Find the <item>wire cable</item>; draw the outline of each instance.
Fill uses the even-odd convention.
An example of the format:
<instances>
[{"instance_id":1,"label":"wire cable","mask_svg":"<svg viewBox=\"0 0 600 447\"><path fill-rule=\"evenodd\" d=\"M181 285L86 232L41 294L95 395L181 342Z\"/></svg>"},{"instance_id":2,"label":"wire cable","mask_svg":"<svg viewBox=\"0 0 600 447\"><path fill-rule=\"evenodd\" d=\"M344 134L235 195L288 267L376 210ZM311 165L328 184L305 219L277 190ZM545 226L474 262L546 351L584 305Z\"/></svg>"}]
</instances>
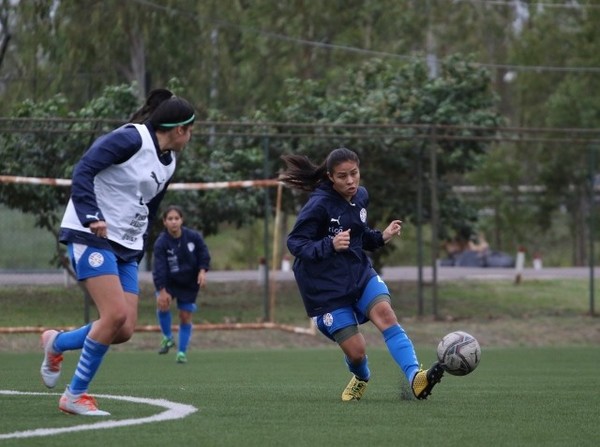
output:
<instances>
[{"instance_id":1,"label":"wire cable","mask_svg":"<svg viewBox=\"0 0 600 447\"><path fill-rule=\"evenodd\" d=\"M186 11L161 5L149 0L132 0L139 4L171 13L175 13L220 26L258 34L267 38L317 48L349 52L369 56L409 60L414 59L426 59L427 55L421 56L393 53L384 51L370 50L353 46L321 42L300 38L293 37L283 34L239 25L226 20L203 17L191 11ZM493 63L471 62L474 66L498 70L539 73L548 72L589 73L600 73L600 67L576 66L570 67L535 65L497 64ZM483 3L511 4L505 1L486 1ZM533 3L528 6L541 5L555 5L548 3ZM600 5L584 5L588 7L600 8ZM452 0L461 2L466 1L478 1L476 0ZM573 8L576 6L561 5L565 7Z\"/></svg>"}]
</instances>

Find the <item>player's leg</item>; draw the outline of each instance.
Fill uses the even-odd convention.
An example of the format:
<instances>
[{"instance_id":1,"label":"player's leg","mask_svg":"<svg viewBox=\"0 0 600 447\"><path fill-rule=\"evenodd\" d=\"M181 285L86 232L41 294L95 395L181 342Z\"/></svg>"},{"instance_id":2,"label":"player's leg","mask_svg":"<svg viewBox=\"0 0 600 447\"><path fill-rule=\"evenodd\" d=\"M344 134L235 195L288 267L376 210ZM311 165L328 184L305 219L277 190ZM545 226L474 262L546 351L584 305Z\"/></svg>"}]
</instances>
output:
<instances>
[{"instance_id":1,"label":"player's leg","mask_svg":"<svg viewBox=\"0 0 600 447\"><path fill-rule=\"evenodd\" d=\"M83 347L83 343L91 328L92 324L89 323L81 327L70 331L59 332L53 342L52 348L61 353L67 351L80 349Z\"/></svg>"},{"instance_id":2,"label":"player's leg","mask_svg":"<svg viewBox=\"0 0 600 447\"><path fill-rule=\"evenodd\" d=\"M68 350L81 349L85 339L91 328L91 323L75 330L61 333L55 330L48 330L43 332L41 336L42 347L44 352L44 358L40 370L43 383L49 388L55 387L60 376L63 357L63 352ZM78 274L82 273L81 267L78 272L77 262L84 252L87 247L77 244L68 244L67 251L72 266L78 280L84 279ZM86 275L85 268L83 274Z\"/></svg>"},{"instance_id":3,"label":"player's leg","mask_svg":"<svg viewBox=\"0 0 600 447\"><path fill-rule=\"evenodd\" d=\"M106 329L99 329L100 332L94 332L94 328L84 342L82 354L71 382L60 399L59 408L67 413L91 416L103 416L111 414L98 409L95 399L86 393L89 385L100 366L108 349L108 345L97 341L92 337L106 341L104 336ZM124 311L126 315L125 323L119 328L112 338L112 344L122 343L130 339L133 333L137 319L138 294L129 292L123 292ZM105 310L99 309L100 321Z\"/></svg>"},{"instance_id":4,"label":"player's leg","mask_svg":"<svg viewBox=\"0 0 600 447\"><path fill-rule=\"evenodd\" d=\"M55 330L47 330L42 335L42 346L44 350L44 359L40 370L43 382L47 387L52 388L57 384L60 375L63 358L63 352L70 350L81 349L84 345L85 340L91 330L92 324L88 324L74 330L65 332L59 332ZM79 244L69 244L67 250L72 266L78 280L82 281L88 277L104 273L116 273L116 259L108 253L105 260L104 251L95 249ZM89 265L91 260L94 265Z\"/></svg>"},{"instance_id":5,"label":"player's leg","mask_svg":"<svg viewBox=\"0 0 600 447\"><path fill-rule=\"evenodd\" d=\"M333 334L333 335L345 355L345 362L350 372L357 376L360 380L367 381L370 379L370 371L368 367L368 359L366 353L366 342L362 334L358 330L358 326L349 326Z\"/></svg>"},{"instance_id":6,"label":"player's leg","mask_svg":"<svg viewBox=\"0 0 600 447\"><path fill-rule=\"evenodd\" d=\"M111 344L119 344L124 343L130 340L134 333L137 322L138 314L138 308L139 298L138 294L128 292L124 292L124 297L126 314L127 316L126 321L116 334Z\"/></svg>"},{"instance_id":7,"label":"player's leg","mask_svg":"<svg viewBox=\"0 0 600 447\"><path fill-rule=\"evenodd\" d=\"M366 354L366 342L362 334L358 330L358 326L350 326L333 335L340 340L338 343L345 355L345 361L349 371L354 375L342 393L342 401L360 400L365 393L367 384L370 378L370 370L368 364L368 357ZM356 329L355 333L352 328Z\"/></svg>"},{"instance_id":8,"label":"player's leg","mask_svg":"<svg viewBox=\"0 0 600 447\"><path fill-rule=\"evenodd\" d=\"M172 318L169 303L160 303L157 299L157 307L156 314L158 323L161 331L162 337L160 347L158 351L159 354L167 354L169 351L169 349L175 346L172 333Z\"/></svg>"},{"instance_id":9,"label":"player's leg","mask_svg":"<svg viewBox=\"0 0 600 447\"><path fill-rule=\"evenodd\" d=\"M187 351L192 334L193 329L192 318L193 312L195 312L197 308L196 303L183 303L178 300L179 318L179 345L178 352L176 356L176 363L187 363Z\"/></svg>"},{"instance_id":10,"label":"player's leg","mask_svg":"<svg viewBox=\"0 0 600 447\"><path fill-rule=\"evenodd\" d=\"M357 305L358 315L366 315L381 332L387 348L394 360L402 370L405 376L412 387L413 392L418 399L424 399L430 394L435 384L439 383L443 374L443 369L436 363L427 371L420 369L416 353L412 342L402 327L398 322L397 317L392 307L388 289L386 285L379 276L375 276L370 281Z\"/></svg>"},{"instance_id":11,"label":"player's leg","mask_svg":"<svg viewBox=\"0 0 600 447\"><path fill-rule=\"evenodd\" d=\"M345 362L349 370L353 375L350 381L342 393L342 400L346 401L359 400L365 392L367 383L370 378L370 373L366 351L366 343L364 338L358 330L358 324L352 308L342 308L314 318L315 326L327 337L338 344L344 353Z\"/></svg>"},{"instance_id":12,"label":"player's leg","mask_svg":"<svg viewBox=\"0 0 600 447\"><path fill-rule=\"evenodd\" d=\"M139 293L138 270L138 264L135 262L122 262L118 262L119 280L123 289L124 307L126 316L126 320L116 333L114 338L111 344L119 344L129 341L133 335L137 324L138 315Z\"/></svg>"},{"instance_id":13,"label":"player's leg","mask_svg":"<svg viewBox=\"0 0 600 447\"><path fill-rule=\"evenodd\" d=\"M64 352L70 350L81 349L85 339L91 328L91 323L74 330L65 332L61 332L54 330L47 330L42 333L41 337L44 356L40 371L43 382L48 388L54 388L56 385L60 376Z\"/></svg>"},{"instance_id":14,"label":"player's leg","mask_svg":"<svg viewBox=\"0 0 600 447\"><path fill-rule=\"evenodd\" d=\"M389 352L394 360L402 370L408 381L411 382L414 376L419 371L419 365L415 350L412 342L398 321L389 301L389 296L385 295L380 295L375 303L369 310L369 318L382 334L384 341Z\"/></svg>"},{"instance_id":15,"label":"player's leg","mask_svg":"<svg viewBox=\"0 0 600 447\"><path fill-rule=\"evenodd\" d=\"M98 409L94 399L87 394L89 385L97 372L110 345L127 331L128 326L127 321L131 314L131 305L125 298L124 286L128 288L128 293L137 292L137 263L126 263L125 271L119 264L115 255L110 251L71 243L69 247L79 280L83 281L99 313L99 318L93 324L84 341L82 351L74 374L59 403L59 409L68 413L95 416L109 415L109 413Z\"/></svg>"},{"instance_id":16,"label":"player's leg","mask_svg":"<svg viewBox=\"0 0 600 447\"><path fill-rule=\"evenodd\" d=\"M398 322L390 303L386 300L382 300L373 306L369 313L370 318L382 333L384 340L389 351L396 363L400 366L411 385L413 393L417 399L425 399L430 395L433 388L436 384L440 382L443 375L443 370L437 361L427 371L420 368L412 341Z\"/></svg>"},{"instance_id":17,"label":"player's leg","mask_svg":"<svg viewBox=\"0 0 600 447\"><path fill-rule=\"evenodd\" d=\"M84 342L83 348L74 374L71 381L60 400L59 407L62 411L73 414L96 416L110 415L98 409L93 398L87 394L89 386L99 368L110 345L127 319L127 305L118 275L102 275L96 277L92 277L85 280L86 286L98 310L99 319L94 322L91 329Z\"/></svg>"}]
</instances>

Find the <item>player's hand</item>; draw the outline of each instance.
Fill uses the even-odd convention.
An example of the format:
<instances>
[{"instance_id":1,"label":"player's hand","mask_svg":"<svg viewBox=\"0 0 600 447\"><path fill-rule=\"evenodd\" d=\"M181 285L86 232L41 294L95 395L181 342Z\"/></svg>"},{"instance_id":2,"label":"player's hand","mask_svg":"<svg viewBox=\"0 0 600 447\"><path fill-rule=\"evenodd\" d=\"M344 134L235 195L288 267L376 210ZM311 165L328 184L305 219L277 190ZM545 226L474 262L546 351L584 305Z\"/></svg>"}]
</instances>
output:
<instances>
[{"instance_id":1,"label":"player's hand","mask_svg":"<svg viewBox=\"0 0 600 447\"><path fill-rule=\"evenodd\" d=\"M337 234L333 239L333 245L335 251L343 251L348 249L350 245L350 228Z\"/></svg>"},{"instance_id":2,"label":"player's hand","mask_svg":"<svg viewBox=\"0 0 600 447\"><path fill-rule=\"evenodd\" d=\"M167 289L162 289L159 293L157 297L157 306L160 311L168 311L172 300L172 296L165 290Z\"/></svg>"},{"instance_id":3,"label":"player's hand","mask_svg":"<svg viewBox=\"0 0 600 447\"><path fill-rule=\"evenodd\" d=\"M384 242L386 243L394 237L392 236L398 235L398 237L401 233L402 225L402 221L400 220L393 220L383 232L382 234Z\"/></svg>"},{"instance_id":4,"label":"player's hand","mask_svg":"<svg viewBox=\"0 0 600 447\"><path fill-rule=\"evenodd\" d=\"M206 271L204 270L200 270L198 274L197 280L197 284L202 288L205 286L206 282Z\"/></svg>"},{"instance_id":5,"label":"player's hand","mask_svg":"<svg viewBox=\"0 0 600 447\"><path fill-rule=\"evenodd\" d=\"M105 221L96 221L89 224L89 228L93 234L94 234L98 237L103 238L107 238L107 229L108 227Z\"/></svg>"}]
</instances>

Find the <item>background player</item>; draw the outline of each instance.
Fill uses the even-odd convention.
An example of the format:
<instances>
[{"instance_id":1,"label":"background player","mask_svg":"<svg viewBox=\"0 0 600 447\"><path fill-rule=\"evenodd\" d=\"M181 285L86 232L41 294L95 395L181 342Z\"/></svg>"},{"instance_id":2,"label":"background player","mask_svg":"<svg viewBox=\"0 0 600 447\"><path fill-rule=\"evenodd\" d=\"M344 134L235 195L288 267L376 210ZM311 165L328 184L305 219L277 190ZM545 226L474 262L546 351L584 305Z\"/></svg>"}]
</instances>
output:
<instances>
[{"instance_id":1,"label":"background player","mask_svg":"<svg viewBox=\"0 0 600 447\"><path fill-rule=\"evenodd\" d=\"M170 304L176 298L179 312L179 344L176 359L177 363L187 363L186 353L192 333L192 313L197 310L196 301L200 288L205 286L206 280L206 273L209 269L210 263L210 253L201 234L189 228L183 226L183 212L179 206L171 205L163 212L163 224L165 229L156 240L154 247L153 278L157 299L157 317L163 336L159 354L167 354L170 348L175 346L172 334Z\"/></svg>"}]
</instances>

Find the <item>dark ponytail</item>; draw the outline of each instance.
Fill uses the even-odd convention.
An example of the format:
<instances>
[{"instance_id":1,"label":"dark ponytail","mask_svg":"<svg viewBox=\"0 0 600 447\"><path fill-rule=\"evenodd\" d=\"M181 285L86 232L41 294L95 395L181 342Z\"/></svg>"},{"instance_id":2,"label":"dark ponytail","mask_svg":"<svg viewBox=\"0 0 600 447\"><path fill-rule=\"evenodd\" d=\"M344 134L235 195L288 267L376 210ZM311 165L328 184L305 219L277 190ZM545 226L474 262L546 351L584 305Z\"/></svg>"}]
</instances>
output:
<instances>
[{"instance_id":1,"label":"dark ponytail","mask_svg":"<svg viewBox=\"0 0 600 447\"><path fill-rule=\"evenodd\" d=\"M286 165L285 170L279 174L279 180L287 186L304 191L313 191L319 183L327 178L326 174L327 172L325 164L318 166L314 165L306 156L293 154L280 156Z\"/></svg>"},{"instance_id":2,"label":"dark ponytail","mask_svg":"<svg viewBox=\"0 0 600 447\"><path fill-rule=\"evenodd\" d=\"M285 169L279 176L279 180L287 186L296 189L309 192L315 190L319 183L329 180L328 174L333 172L334 168L338 165L346 161L353 161L359 164L359 159L356 153L346 148L340 148L332 150L325 161L318 166L314 165L306 156L293 154L284 155L280 157L286 165Z\"/></svg>"},{"instance_id":3,"label":"dark ponytail","mask_svg":"<svg viewBox=\"0 0 600 447\"><path fill-rule=\"evenodd\" d=\"M167 100L173 96L172 92L166 89L155 89L150 92L146 100L145 104L132 115L129 122L133 123L137 123L141 124L148 120L151 113L163 102Z\"/></svg>"},{"instance_id":4,"label":"dark ponytail","mask_svg":"<svg viewBox=\"0 0 600 447\"><path fill-rule=\"evenodd\" d=\"M140 123L149 122L156 131L167 131L175 127L182 126L187 126L193 124L195 120L195 112L192 105L184 99L176 96L167 89L157 89L150 92L144 105L132 115L130 121L134 123Z\"/></svg>"}]
</instances>

